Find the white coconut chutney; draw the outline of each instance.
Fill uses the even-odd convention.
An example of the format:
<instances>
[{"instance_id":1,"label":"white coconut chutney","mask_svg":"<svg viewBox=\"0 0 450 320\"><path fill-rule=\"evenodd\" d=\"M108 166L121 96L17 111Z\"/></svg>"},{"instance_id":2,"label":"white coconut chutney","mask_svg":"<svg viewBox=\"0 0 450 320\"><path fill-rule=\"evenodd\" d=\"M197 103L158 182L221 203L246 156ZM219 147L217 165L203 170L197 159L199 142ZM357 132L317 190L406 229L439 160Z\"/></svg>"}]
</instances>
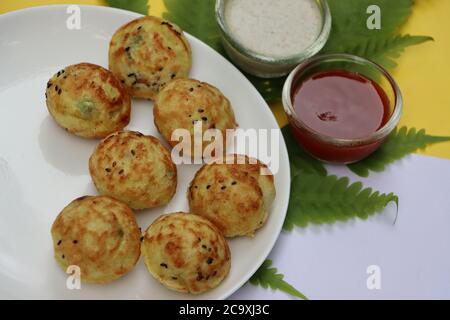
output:
<instances>
[{"instance_id":1,"label":"white coconut chutney","mask_svg":"<svg viewBox=\"0 0 450 320\"><path fill-rule=\"evenodd\" d=\"M225 3L224 16L228 31L234 38L238 42L244 47L252 51L265 56L277 58L289 57L300 53L313 44L321 32L322 24L322 17L320 9L315 0L227 0Z\"/></svg>"}]
</instances>

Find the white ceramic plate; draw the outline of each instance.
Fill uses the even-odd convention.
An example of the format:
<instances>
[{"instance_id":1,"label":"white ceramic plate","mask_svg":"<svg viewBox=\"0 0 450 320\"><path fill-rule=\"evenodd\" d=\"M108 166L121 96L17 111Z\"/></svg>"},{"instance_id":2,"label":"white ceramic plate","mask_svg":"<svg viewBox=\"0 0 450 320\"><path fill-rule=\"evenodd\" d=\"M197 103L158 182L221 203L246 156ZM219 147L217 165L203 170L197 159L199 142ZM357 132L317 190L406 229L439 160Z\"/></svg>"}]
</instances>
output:
<instances>
[{"instance_id":1,"label":"white ceramic plate","mask_svg":"<svg viewBox=\"0 0 450 320\"><path fill-rule=\"evenodd\" d=\"M229 296L246 282L269 254L280 232L287 209L290 187L289 163L285 143L281 137L279 152L280 169L275 176L277 195L268 222L256 235L255 239L243 238L231 240L232 266L230 274L218 288L199 296L192 296L169 291L153 279L147 271L141 258L134 270L119 280L105 286L83 285L81 290L67 290L66 285L67 275L58 267L54 259L50 232L51 224L60 210L77 197L96 193L88 173L88 159L97 141L88 141L69 134L58 127L47 112L44 95L46 83L52 74L65 66L80 62L91 62L107 67L108 43L115 29L139 15L130 12L103 7L81 6L81 30L69 30L66 26L67 6L45 6L0 15L0 270L0 298L87 299L97 298L104 299L222 299ZM231 101L241 128L278 128L276 121L268 106L256 90L239 71L225 59L194 37L188 36L193 52L193 66L191 77L209 82L221 89ZM137 213L138 222L143 229L162 213L188 209L185 191L199 166L185 165L178 167L179 177L177 194L167 207ZM134 100L130 129L160 137L153 124L152 105L147 101Z\"/></svg>"}]
</instances>

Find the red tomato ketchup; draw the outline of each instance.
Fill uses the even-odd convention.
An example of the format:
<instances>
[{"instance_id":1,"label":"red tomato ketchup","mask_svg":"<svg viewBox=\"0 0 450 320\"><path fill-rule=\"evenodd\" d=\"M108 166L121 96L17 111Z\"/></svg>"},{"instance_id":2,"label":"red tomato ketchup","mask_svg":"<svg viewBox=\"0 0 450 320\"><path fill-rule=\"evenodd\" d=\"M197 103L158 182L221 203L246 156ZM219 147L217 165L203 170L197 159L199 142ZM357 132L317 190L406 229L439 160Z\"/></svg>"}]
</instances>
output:
<instances>
[{"instance_id":1,"label":"red tomato ketchup","mask_svg":"<svg viewBox=\"0 0 450 320\"><path fill-rule=\"evenodd\" d=\"M317 138L317 135L337 140L341 139L355 141L370 137L388 122L391 114L389 99L381 87L375 82L357 73L340 70L334 70L317 73L304 80L292 90L292 99L295 118L291 120L294 135L301 145L314 156L324 161L336 163L351 163L362 159L377 149L384 140L382 139L368 143L358 143L339 146ZM303 126L295 125L300 122Z\"/></svg>"},{"instance_id":2,"label":"red tomato ketchup","mask_svg":"<svg viewBox=\"0 0 450 320\"><path fill-rule=\"evenodd\" d=\"M323 135L341 139L358 139L368 137L382 127L389 119L390 114L389 107L389 101L385 93L378 84L358 74L344 71L327 71L314 75L301 84L294 93L294 108L297 118L313 130Z\"/></svg>"},{"instance_id":3,"label":"red tomato ketchup","mask_svg":"<svg viewBox=\"0 0 450 320\"><path fill-rule=\"evenodd\" d=\"M356 162L368 156L376 150L396 127L400 119L403 107L403 101L401 91L392 76L381 66L364 58L348 54L328 54L314 57L306 60L291 72L284 85L282 97L283 105L290 122L293 133L300 146L313 156L323 161L334 163L346 164Z\"/></svg>"}]
</instances>

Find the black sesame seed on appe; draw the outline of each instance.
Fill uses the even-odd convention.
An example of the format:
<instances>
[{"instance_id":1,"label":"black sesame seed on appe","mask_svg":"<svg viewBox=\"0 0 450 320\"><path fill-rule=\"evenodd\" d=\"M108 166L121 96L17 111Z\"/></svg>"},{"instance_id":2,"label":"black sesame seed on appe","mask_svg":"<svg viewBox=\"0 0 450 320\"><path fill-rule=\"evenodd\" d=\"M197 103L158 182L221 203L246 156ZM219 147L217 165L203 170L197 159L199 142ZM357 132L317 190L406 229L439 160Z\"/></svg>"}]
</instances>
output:
<instances>
[{"instance_id":1,"label":"black sesame seed on appe","mask_svg":"<svg viewBox=\"0 0 450 320\"><path fill-rule=\"evenodd\" d=\"M61 245L62 241L63 240L59 240L57 244L58 246Z\"/></svg>"},{"instance_id":2,"label":"black sesame seed on appe","mask_svg":"<svg viewBox=\"0 0 450 320\"><path fill-rule=\"evenodd\" d=\"M73 240L73 244L77 244L78 242L78 240Z\"/></svg>"},{"instance_id":3,"label":"black sesame seed on appe","mask_svg":"<svg viewBox=\"0 0 450 320\"><path fill-rule=\"evenodd\" d=\"M168 267L169 266L165 263L161 263L160 266L163 267L167 269Z\"/></svg>"},{"instance_id":4,"label":"black sesame seed on appe","mask_svg":"<svg viewBox=\"0 0 450 320\"><path fill-rule=\"evenodd\" d=\"M213 258L209 257L206 262L208 263L206 264L212 264L213 262Z\"/></svg>"}]
</instances>

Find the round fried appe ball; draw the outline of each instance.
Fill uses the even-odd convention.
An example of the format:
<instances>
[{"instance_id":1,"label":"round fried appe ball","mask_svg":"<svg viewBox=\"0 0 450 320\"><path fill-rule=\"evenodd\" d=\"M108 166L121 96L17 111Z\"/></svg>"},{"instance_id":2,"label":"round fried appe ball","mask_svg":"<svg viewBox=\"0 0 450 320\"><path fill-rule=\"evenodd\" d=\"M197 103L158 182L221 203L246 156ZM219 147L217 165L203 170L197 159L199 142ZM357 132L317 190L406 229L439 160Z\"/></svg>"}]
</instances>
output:
<instances>
[{"instance_id":1,"label":"round fried appe ball","mask_svg":"<svg viewBox=\"0 0 450 320\"><path fill-rule=\"evenodd\" d=\"M185 129L189 131L191 136L191 150L189 156L193 156L194 136L194 130L195 126L201 124L202 133L209 129L216 129L220 131L225 139L227 129L234 130L237 126L234 113L231 105L229 101L222 93L219 89L207 83L192 79L177 79L167 84L158 96L153 110L154 114L154 121L158 130L168 143L173 147L177 145L180 141L176 140L172 140L172 134L177 129ZM212 142L203 142L202 151L208 146ZM212 155L216 157L224 155Z\"/></svg>"},{"instance_id":2,"label":"round fried appe ball","mask_svg":"<svg viewBox=\"0 0 450 320\"><path fill-rule=\"evenodd\" d=\"M236 155L226 156L222 164L216 163L204 165L196 174L188 189L188 199L191 212L209 219L221 230L226 237L247 236L254 236L255 231L264 225L268 217L270 208L276 194L273 176L265 165L258 160Z\"/></svg>"},{"instance_id":3,"label":"round fried appe ball","mask_svg":"<svg viewBox=\"0 0 450 320\"><path fill-rule=\"evenodd\" d=\"M171 158L169 151L164 147L158 139L152 136L146 136L138 132L122 131L113 134L104 139L95 149L89 160L89 170L94 183L100 194L113 197L125 203L134 209L142 209L158 207L167 204L175 194L177 185L177 169Z\"/></svg>"},{"instance_id":4,"label":"round fried appe ball","mask_svg":"<svg viewBox=\"0 0 450 320\"><path fill-rule=\"evenodd\" d=\"M67 131L84 138L102 138L127 126L130 120L131 106L131 99L126 89L111 72L97 65L86 63L82 63L66 67L53 76L47 83L46 96L46 102L48 110L56 122Z\"/></svg>"},{"instance_id":5,"label":"round fried appe ball","mask_svg":"<svg viewBox=\"0 0 450 320\"><path fill-rule=\"evenodd\" d=\"M181 29L174 24L162 19L151 16L147 16L132 21L119 28L112 37L109 49L109 68L125 85L132 96L154 100L162 87L171 80L180 77L187 77L192 66L191 48Z\"/></svg>"},{"instance_id":6,"label":"round fried appe ball","mask_svg":"<svg viewBox=\"0 0 450 320\"><path fill-rule=\"evenodd\" d=\"M133 213L129 207L114 199L103 196L92 197L88 196L76 199L63 209L54 222L51 229L55 258L65 273L69 266L79 266L81 274L81 281L88 283L97 283L102 284L111 282L121 277L127 273L134 267L140 256L140 232Z\"/></svg>"},{"instance_id":7,"label":"round fried appe ball","mask_svg":"<svg viewBox=\"0 0 450 320\"><path fill-rule=\"evenodd\" d=\"M217 287L229 273L231 262L231 256L229 246L220 231L209 221L199 216L187 213L178 212L161 216L147 228L144 234L142 245L142 252L146 266L153 277L169 289L186 293L199 294Z\"/></svg>"}]
</instances>

